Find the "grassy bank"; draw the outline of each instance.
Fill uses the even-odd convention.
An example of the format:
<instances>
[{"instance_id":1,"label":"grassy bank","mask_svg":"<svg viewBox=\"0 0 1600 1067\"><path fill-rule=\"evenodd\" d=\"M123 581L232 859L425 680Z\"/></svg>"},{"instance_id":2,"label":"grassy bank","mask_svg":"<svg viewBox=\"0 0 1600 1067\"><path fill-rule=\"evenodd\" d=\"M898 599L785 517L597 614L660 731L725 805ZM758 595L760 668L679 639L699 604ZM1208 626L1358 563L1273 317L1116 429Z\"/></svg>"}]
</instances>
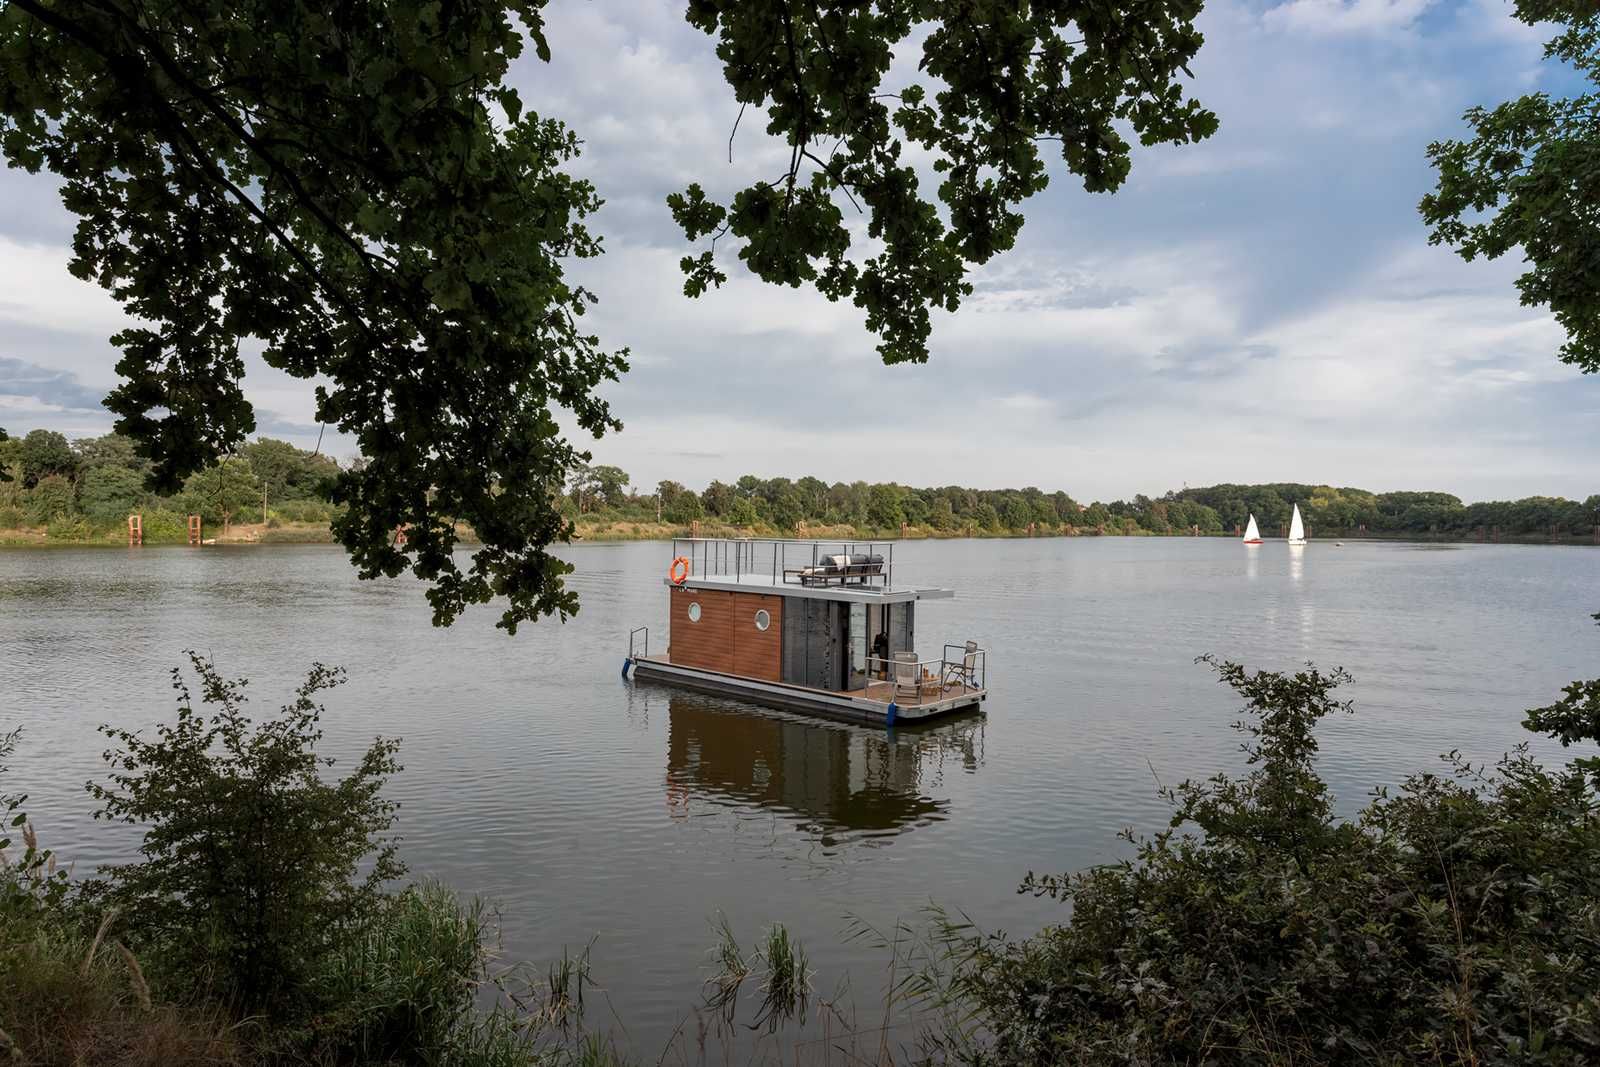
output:
<instances>
[{"instance_id":1,"label":"grassy bank","mask_svg":"<svg viewBox=\"0 0 1600 1067\"><path fill-rule=\"evenodd\" d=\"M312 544L333 543L334 539L327 523L289 522L276 521L267 523L236 523L224 530L204 531L204 539L220 544ZM49 526L0 528L0 546L79 545L128 545L126 525L103 525L96 527L85 524L65 529ZM149 545L188 544L187 529L178 533L158 529L145 533L144 543Z\"/></svg>"},{"instance_id":2,"label":"grassy bank","mask_svg":"<svg viewBox=\"0 0 1600 1067\"><path fill-rule=\"evenodd\" d=\"M903 530L844 525L809 525L786 531L764 524L737 526L715 522L701 522L697 528L682 524L584 516L575 523L573 541L583 543L615 543L639 541L663 541L686 537L769 538L853 541L888 540L1001 539L1080 537L1199 537L1233 539L1234 533L1158 533L1141 528L1107 529L1065 525L1018 531L1005 529L939 529L928 526L908 526ZM1598 545L1600 537L1567 535L1494 536L1453 533L1368 533L1312 535L1312 543L1379 541L1451 544L1531 544ZM331 528L325 523L273 520L268 523L234 523L225 531L206 531L205 538L218 544L334 544ZM126 546L126 526L89 527L21 526L0 530L0 547L63 545ZM187 544L187 533L148 530L144 541L146 545ZM477 542L470 527L457 529L464 545Z\"/></svg>"}]
</instances>

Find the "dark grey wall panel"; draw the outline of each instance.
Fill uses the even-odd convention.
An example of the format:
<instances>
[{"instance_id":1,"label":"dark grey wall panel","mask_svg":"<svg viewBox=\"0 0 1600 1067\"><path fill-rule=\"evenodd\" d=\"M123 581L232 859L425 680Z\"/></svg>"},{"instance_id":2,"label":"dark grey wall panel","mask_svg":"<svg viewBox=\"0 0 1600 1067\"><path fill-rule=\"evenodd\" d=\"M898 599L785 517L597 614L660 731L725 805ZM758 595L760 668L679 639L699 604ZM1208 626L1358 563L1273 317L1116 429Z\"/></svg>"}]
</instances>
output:
<instances>
[{"instance_id":1,"label":"dark grey wall panel","mask_svg":"<svg viewBox=\"0 0 1600 1067\"><path fill-rule=\"evenodd\" d=\"M782 680L789 683L836 691L840 689L843 666L844 614L848 605L838 602L812 598L786 597L783 616Z\"/></svg>"}]
</instances>

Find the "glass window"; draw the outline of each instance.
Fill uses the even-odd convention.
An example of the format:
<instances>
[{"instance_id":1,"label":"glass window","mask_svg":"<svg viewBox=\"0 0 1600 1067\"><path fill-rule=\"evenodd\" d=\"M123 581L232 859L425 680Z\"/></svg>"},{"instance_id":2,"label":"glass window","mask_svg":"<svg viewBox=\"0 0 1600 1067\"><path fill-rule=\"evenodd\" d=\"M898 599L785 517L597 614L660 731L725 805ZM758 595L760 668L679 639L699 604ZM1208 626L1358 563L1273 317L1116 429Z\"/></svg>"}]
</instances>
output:
<instances>
[{"instance_id":1,"label":"glass window","mask_svg":"<svg viewBox=\"0 0 1600 1067\"><path fill-rule=\"evenodd\" d=\"M690 622L697 623L701 617L701 608L698 602L691 602L687 610L687 616Z\"/></svg>"},{"instance_id":2,"label":"glass window","mask_svg":"<svg viewBox=\"0 0 1600 1067\"><path fill-rule=\"evenodd\" d=\"M765 609L760 609L755 614L754 619L756 628L760 631L765 631L770 627L771 619L769 612Z\"/></svg>"}]
</instances>

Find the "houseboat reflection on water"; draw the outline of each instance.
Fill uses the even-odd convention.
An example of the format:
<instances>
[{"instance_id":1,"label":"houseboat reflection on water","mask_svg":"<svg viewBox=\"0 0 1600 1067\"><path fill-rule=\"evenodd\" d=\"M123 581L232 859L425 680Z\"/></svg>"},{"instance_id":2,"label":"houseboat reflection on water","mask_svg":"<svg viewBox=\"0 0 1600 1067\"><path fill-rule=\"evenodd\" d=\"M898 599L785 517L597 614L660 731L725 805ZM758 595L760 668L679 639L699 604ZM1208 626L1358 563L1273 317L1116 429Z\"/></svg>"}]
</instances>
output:
<instances>
[{"instance_id":1,"label":"houseboat reflection on water","mask_svg":"<svg viewBox=\"0 0 1600 1067\"><path fill-rule=\"evenodd\" d=\"M891 837L946 816L950 802L939 795L947 774L975 772L983 760L983 716L971 714L914 730L886 731L832 724L699 694L675 693L670 697L666 780L669 806L676 816L688 817L697 801L736 808L761 807L824 835L824 843L841 836Z\"/></svg>"}]
</instances>

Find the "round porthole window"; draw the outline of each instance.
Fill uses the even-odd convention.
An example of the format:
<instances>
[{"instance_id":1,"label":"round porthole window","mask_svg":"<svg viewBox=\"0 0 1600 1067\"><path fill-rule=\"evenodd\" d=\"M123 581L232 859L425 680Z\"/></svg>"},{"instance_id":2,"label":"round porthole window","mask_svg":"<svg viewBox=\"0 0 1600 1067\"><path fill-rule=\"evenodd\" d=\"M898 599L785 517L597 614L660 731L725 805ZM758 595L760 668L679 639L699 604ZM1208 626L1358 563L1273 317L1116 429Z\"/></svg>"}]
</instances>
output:
<instances>
[{"instance_id":1,"label":"round porthole window","mask_svg":"<svg viewBox=\"0 0 1600 1067\"><path fill-rule=\"evenodd\" d=\"M701 608L699 602L691 602L687 610L687 616L690 622L697 623L701 617Z\"/></svg>"},{"instance_id":2,"label":"round porthole window","mask_svg":"<svg viewBox=\"0 0 1600 1067\"><path fill-rule=\"evenodd\" d=\"M771 618L769 612L762 608L755 613L754 620L756 628L760 631L766 631L769 627L771 623Z\"/></svg>"}]
</instances>

